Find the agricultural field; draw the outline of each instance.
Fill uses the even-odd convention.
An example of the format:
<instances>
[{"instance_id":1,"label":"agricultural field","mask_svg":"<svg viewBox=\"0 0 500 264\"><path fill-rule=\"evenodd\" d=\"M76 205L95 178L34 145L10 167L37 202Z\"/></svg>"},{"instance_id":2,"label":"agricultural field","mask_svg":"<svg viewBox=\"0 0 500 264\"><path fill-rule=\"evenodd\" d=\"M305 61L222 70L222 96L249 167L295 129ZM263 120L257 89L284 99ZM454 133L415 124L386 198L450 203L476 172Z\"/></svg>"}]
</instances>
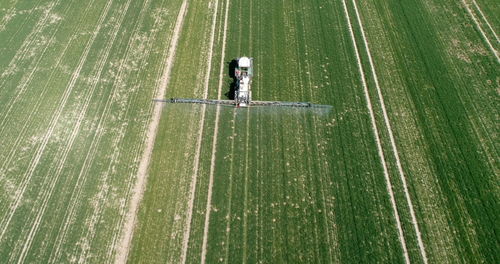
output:
<instances>
[{"instance_id":1,"label":"agricultural field","mask_svg":"<svg viewBox=\"0 0 500 264\"><path fill-rule=\"evenodd\" d=\"M390 0L384 1L332 0L180 0L34 1L0 0L0 249L0 262L11 263L382 263L500 263L499 197L499 145L498 128L500 75L499 4L492 0ZM254 57L253 100L306 101L333 106L329 110L269 107L238 108L216 105L165 104L153 100L173 97L228 99L232 82L232 60L243 55Z\"/></svg>"},{"instance_id":2,"label":"agricultural field","mask_svg":"<svg viewBox=\"0 0 500 264\"><path fill-rule=\"evenodd\" d=\"M159 88L170 41L181 1L0 1L1 16L0 31L0 263L98 263L113 262L137 173L139 161L144 150L146 129L152 116L153 102Z\"/></svg>"}]
</instances>

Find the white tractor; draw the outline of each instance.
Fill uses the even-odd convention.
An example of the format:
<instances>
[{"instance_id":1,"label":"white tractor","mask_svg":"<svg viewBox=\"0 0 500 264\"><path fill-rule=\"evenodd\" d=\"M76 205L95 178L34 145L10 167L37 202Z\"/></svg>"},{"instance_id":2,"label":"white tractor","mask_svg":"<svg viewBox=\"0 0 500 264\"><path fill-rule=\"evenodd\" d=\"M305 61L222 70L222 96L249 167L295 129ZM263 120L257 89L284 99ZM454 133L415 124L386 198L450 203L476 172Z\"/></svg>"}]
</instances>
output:
<instances>
[{"instance_id":1,"label":"white tractor","mask_svg":"<svg viewBox=\"0 0 500 264\"><path fill-rule=\"evenodd\" d=\"M251 85L253 74L253 58L243 57L237 59L239 64L235 70L235 76L237 80L237 84L235 94L235 102L237 107L241 106L245 107L249 105L251 101Z\"/></svg>"},{"instance_id":2,"label":"white tractor","mask_svg":"<svg viewBox=\"0 0 500 264\"><path fill-rule=\"evenodd\" d=\"M206 99L181 98L161 99L154 99L158 102L173 103L206 104L219 105L234 105L237 107L262 106L296 107L330 108L332 106L326 105L318 105L307 102L294 102L272 101L252 101L251 96L251 86L253 74L253 59L245 56L243 57L237 58L237 66L234 73L236 80L236 87L234 96L234 100Z\"/></svg>"}]
</instances>

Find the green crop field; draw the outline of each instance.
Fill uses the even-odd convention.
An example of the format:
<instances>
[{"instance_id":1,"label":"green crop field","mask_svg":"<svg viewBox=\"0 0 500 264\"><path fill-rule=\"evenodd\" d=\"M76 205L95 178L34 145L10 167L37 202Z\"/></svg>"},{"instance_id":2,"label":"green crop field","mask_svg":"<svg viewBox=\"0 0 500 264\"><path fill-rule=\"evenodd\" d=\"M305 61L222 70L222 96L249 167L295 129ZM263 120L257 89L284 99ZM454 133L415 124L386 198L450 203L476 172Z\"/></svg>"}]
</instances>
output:
<instances>
[{"instance_id":1,"label":"green crop field","mask_svg":"<svg viewBox=\"0 0 500 264\"><path fill-rule=\"evenodd\" d=\"M113 261L131 191L136 178L138 163L144 147L146 129L151 115L154 94L159 82L180 1L0 1L1 16L0 33L0 263L101 263Z\"/></svg>"},{"instance_id":2,"label":"green crop field","mask_svg":"<svg viewBox=\"0 0 500 264\"><path fill-rule=\"evenodd\" d=\"M40 0L34 1L0 0L0 263L384 263L500 263L499 197L499 142L498 129L500 78L499 4L492 0L398 0L376 1L346 0L130 0L84 1ZM166 104L152 100L175 97L225 99L230 96L232 60L244 55L254 57L253 100L314 102L333 106L328 109L269 107L236 108L222 105Z\"/></svg>"}]
</instances>

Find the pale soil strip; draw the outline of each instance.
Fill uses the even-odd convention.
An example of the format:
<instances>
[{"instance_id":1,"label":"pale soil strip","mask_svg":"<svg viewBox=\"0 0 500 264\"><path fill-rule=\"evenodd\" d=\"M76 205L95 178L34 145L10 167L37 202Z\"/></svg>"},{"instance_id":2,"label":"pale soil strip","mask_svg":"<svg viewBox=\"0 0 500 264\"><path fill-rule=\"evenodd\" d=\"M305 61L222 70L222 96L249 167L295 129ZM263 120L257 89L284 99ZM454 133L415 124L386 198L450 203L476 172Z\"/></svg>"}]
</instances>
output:
<instances>
[{"instance_id":1,"label":"pale soil strip","mask_svg":"<svg viewBox=\"0 0 500 264\"><path fill-rule=\"evenodd\" d=\"M335 235L334 231L330 231L328 215L329 210L327 208L327 203L328 201L325 195L325 185L323 177L320 172L318 176L320 180L320 184L319 191L321 195L323 202L321 205L321 213L323 216L324 225L326 232L327 244L329 245L328 250L329 261L333 263L333 262L338 262L338 258L334 261L333 259L332 246L334 245L331 241L330 233L333 233L333 237ZM318 131L317 124L318 120L314 117L312 121L314 134L313 133L314 140L313 142L317 144L321 144L321 142L318 142L318 137L317 139ZM317 161L321 161L322 164L324 160L320 156L321 147L317 145L316 158ZM327 167L325 175L329 176L328 170L329 170ZM323 165L319 165L320 168L324 169ZM335 241L336 242L338 241L338 237ZM336 246L338 247L338 243ZM334 212L333 210L330 211Z\"/></svg>"},{"instance_id":2,"label":"pale soil strip","mask_svg":"<svg viewBox=\"0 0 500 264\"><path fill-rule=\"evenodd\" d=\"M228 263L229 255L229 241L231 230L231 224L232 202L233 181L234 169L234 165L233 160L234 159L230 160L229 176L229 180L228 201L228 209L226 227L225 247L224 258L224 263ZM235 137L234 139L235 129L235 122L236 112L234 109L233 112L232 126L231 151L231 157L233 157L234 153L234 145Z\"/></svg>"},{"instance_id":3,"label":"pale soil strip","mask_svg":"<svg viewBox=\"0 0 500 264\"><path fill-rule=\"evenodd\" d=\"M86 44L86 46L77 66L66 89L55 113L53 116L42 143L37 150L35 157L32 158L28 168L24 174L20 189L16 194L15 200L9 205L10 209L7 217L3 218L0 224L3 227L0 233L0 241L1 241L13 216L19 205L26 189L31 180L35 170L38 166L39 162L47 144L57 124L70 95L80 74L80 72L87 58L89 52L107 14L112 1L109 1L99 19L96 29L90 40Z\"/></svg>"},{"instance_id":4,"label":"pale soil strip","mask_svg":"<svg viewBox=\"0 0 500 264\"><path fill-rule=\"evenodd\" d=\"M45 15L35 26L36 29L31 32L23 43L20 48L16 53L4 72L0 76L1 79L3 79L0 85L0 89L4 86L8 79L2 77L7 77L7 73L13 70L16 66L15 62L23 60L25 56L29 53L31 49L35 49L37 45L33 43L37 38L38 34L46 27L47 23L47 19L49 19L53 7L59 3L57 2L52 4L49 9L45 11ZM15 104L19 101L26 90L26 88L31 81L33 76L37 71L40 63L48 48L55 38L55 35L59 29L61 23L59 23L56 29L52 34L49 40L46 44L41 54L35 62L35 64L31 72L27 76L25 79L23 75L22 83L16 90L16 96L8 102L7 106L7 110L2 113L3 118L0 124L0 134L6 126L5 122Z\"/></svg>"},{"instance_id":5,"label":"pale soil strip","mask_svg":"<svg viewBox=\"0 0 500 264\"><path fill-rule=\"evenodd\" d=\"M26 37L21 46L16 52L13 58L10 60L6 70L0 75L0 77L3 77L15 67L15 62L24 58L28 54L29 49L33 47L33 43L36 39L39 34L48 25L47 21L50 17L51 11L60 1L52 3L43 11L43 15L39 21L34 25L33 29ZM3 87L5 80L0 86Z\"/></svg>"},{"instance_id":6,"label":"pale soil strip","mask_svg":"<svg viewBox=\"0 0 500 264\"><path fill-rule=\"evenodd\" d=\"M425 247L422 240L421 234L414 210L410 195L408 189L405 175L401 164L398 150L395 141L391 125L387 113L383 96L380 87L377 74L375 68L370 50L363 25L360 16L357 6L356 0L352 0L354 5L355 12L358 22L360 26L362 38L367 52L369 63L375 83L377 93L381 106L384 119L384 123L386 124L390 139L391 145L396 162L400 178L403 184L403 188L406 200L409 208L413 226L414 226L420 252L424 262L426 264L428 263Z\"/></svg>"},{"instance_id":7,"label":"pale soil strip","mask_svg":"<svg viewBox=\"0 0 500 264\"><path fill-rule=\"evenodd\" d=\"M73 191L70 201L71 201L69 209L66 211L65 222L63 226L59 231L56 240L55 253L51 254L50 262L54 262L61 254L61 247L64 243L70 223L75 213L75 208L81 201L80 199L83 185L86 181L85 175L87 175L95 157L100 140L104 132L104 122L108 117L111 105L115 98L116 83L113 87L113 91L111 97L106 100L103 112L99 119L99 122L95 130L96 132L93 139L85 158L82 168L80 170L75 187L76 193ZM120 66L118 75L121 75L123 65ZM106 66L103 63L100 67ZM97 84L97 80L93 85L93 86ZM107 52L104 57L108 56ZM98 70L102 72L102 69ZM111 46L106 48L111 48Z\"/></svg>"},{"instance_id":8,"label":"pale soil strip","mask_svg":"<svg viewBox=\"0 0 500 264\"><path fill-rule=\"evenodd\" d=\"M34 75L38 71L38 66L50 45L49 44L53 42L61 24L59 24L56 29L52 34L50 39L48 43L44 48L41 54L31 72L27 78L23 78L23 81L18 90L20 91L16 96L13 101L10 101L7 111L6 110L4 116L0 124L0 138L5 129L9 127L5 122L6 122L12 109L19 98L25 90L25 89L31 82ZM31 124L31 120L38 111L39 107L44 100L40 99L35 104L33 109L25 119L24 123L17 136L17 137L12 146L0 169L0 171L5 171L19 149L19 144L21 143L25 136L28 125ZM61 56L56 60L59 61L55 64L58 66L66 51L72 41L74 33L68 44L65 46ZM38 98L44 98L47 89L47 85L45 85L40 96ZM90 5L88 5L84 12L86 14ZM54 71L52 71L49 80L52 78ZM69 8L69 5L66 10L66 12Z\"/></svg>"},{"instance_id":9,"label":"pale soil strip","mask_svg":"<svg viewBox=\"0 0 500 264\"><path fill-rule=\"evenodd\" d=\"M206 105L204 104L202 107L202 111L200 120L199 125L200 129L199 134L197 141L197 147L194 159L193 175L190 187L190 197L188 205L188 215L186 219L186 227L184 231L181 256L181 262L182 264L186 263L189 240L191 228L192 217L194 205L194 201L197 181L201 148L201 144L203 135L204 127ZM210 75L212 64L212 58L214 42L216 21L217 17L218 9L218 0L216 0L214 10L215 10L212 22L210 42L208 58L208 63L207 72L205 78L205 88L203 98L207 98L209 85Z\"/></svg>"},{"instance_id":10,"label":"pale soil strip","mask_svg":"<svg viewBox=\"0 0 500 264\"><path fill-rule=\"evenodd\" d=\"M102 114L99 119L99 122L95 130L96 132L93 139L85 158L83 165L77 178L77 182L75 186L76 194L74 190L69 201L71 201L69 209L66 212L64 225L59 229L55 244L56 244L55 249L50 257L49 262L54 262L60 256L61 245L62 245L69 227L69 223L73 218L75 211L75 206L80 203L81 187L86 181L86 177L82 177L87 174L90 167L93 162L101 137L104 132L103 125L108 116L111 104L114 100L115 95L116 83L113 87L112 96L107 100ZM112 41L108 42L104 54L100 56L105 59L99 61L98 74L99 78L93 81L91 87L92 91L97 85L103 70L119 29L116 29ZM117 74L121 76L123 65L121 65Z\"/></svg>"},{"instance_id":11,"label":"pale soil strip","mask_svg":"<svg viewBox=\"0 0 500 264\"><path fill-rule=\"evenodd\" d=\"M113 236L111 240L112 241L107 250L106 257L106 263L110 263L113 261L112 259L119 237L121 228L125 220L122 216L112 229L118 231L113 232ZM134 157L132 162L135 164L139 164L142 154L142 146L138 143L132 152L135 153ZM151 53L152 49L155 38L153 32L158 28L158 24L161 23L159 19L158 21L155 21L148 44L149 48L147 58ZM124 197L129 197L132 190L133 184L134 182L131 180L129 180L127 186L127 191ZM120 215L124 216L127 212L126 210L126 206L121 206ZM149 123L145 123L140 130L146 133L148 124ZM161 66L155 74L156 76L160 76L163 74ZM165 3L162 1L162 5Z\"/></svg>"},{"instance_id":12,"label":"pale soil strip","mask_svg":"<svg viewBox=\"0 0 500 264\"><path fill-rule=\"evenodd\" d=\"M367 103L367 108L369 112L372 126L372 130L374 134L378 152L383 169L384 175L386 182L387 190L389 194L392 207L394 212L394 216L397 225L398 233L406 264L410 264L410 261L406 244L395 199L394 194L392 190L393 188L390 179L384 154L382 149L381 142L370 97L369 94L364 71L362 65L360 55L350 19L350 18L346 3L346 0L342 0L350 35L353 45L355 51L358 68L361 76L361 80L364 91L365 99Z\"/></svg>"},{"instance_id":13,"label":"pale soil strip","mask_svg":"<svg viewBox=\"0 0 500 264\"><path fill-rule=\"evenodd\" d=\"M70 38L70 40L65 46L63 51L57 60L56 66L55 66L48 79L39 98L44 98L44 95L47 91L48 85L52 79L56 70L60 64L65 55L67 50L71 44L73 39L74 38ZM42 100L38 100L34 109L30 114L26 120L24 124L20 134L16 140L15 146L17 146L21 138L23 138L26 131L26 129L28 125L31 121L33 115L36 114L41 104ZM84 13L83 18L87 14L88 8L92 5L93 1L91 1L87 6L83 13ZM9 164L12 157L9 157L8 161L5 162L2 167ZM74 32L78 32L75 28ZM72 33L74 37L76 33Z\"/></svg>"},{"instance_id":14,"label":"pale soil strip","mask_svg":"<svg viewBox=\"0 0 500 264\"><path fill-rule=\"evenodd\" d=\"M44 16L35 24L34 28L28 35L14 55L7 66L6 69L1 72L0 77L3 80L0 84L0 90L4 87L6 82L7 82L8 78L3 78L12 74L15 70L17 66L17 62L22 60L32 52L36 51L38 47L35 42L39 39L40 43L43 39L37 36L45 29L51 24L46 21L50 19L50 17L52 10L55 6L59 4L59 0L49 5L45 11L44 9ZM11 105L13 100L17 100L20 94L24 93L25 89L19 89L16 93L16 97L12 100L8 101ZM49 41L46 45L50 45Z\"/></svg>"},{"instance_id":15,"label":"pale soil strip","mask_svg":"<svg viewBox=\"0 0 500 264\"><path fill-rule=\"evenodd\" d=\"M260 147L263 145L262 141L263 135L263 127L261 122L260 113L258 113L254 120L256 134L255 141L255 152L257 157L256 164L255 181L257 185L257 191L258 195L257 199L255 221L257 226L255 229L255 249L254 253L257 259L262 260L264 259L264 220L263 207L265 206L264 202L263 181L262 173L261 169L264 168L263 163L264 159L263 150L267 147ZM263 35L262 16L260 16L257 21L257 35L260 40L262 35ZM256 67L258 71L260 79L264 79L265 74L263 71L263 65L258 62ZM262 87L260 81L253 87L257 87L256 92L258 98L260 98L260 91ZM264 53L261 51L257 53L257 61L264 61L263 59ZM256 10L262 10L261 4L258 4L259 8Z\"/></svg>"},{"instance_id":16,"label":"pale soil strip","mask_svg":"<svg viewBox=\"0 0 500 264\"><path fill-rule=\"evenodd\" d=\"M320 186L319 191L321 195L323 202L321 206L324 224L326 231L327 244L329 245L328 250L329 261L333 263L334 262L338 262L339 259L333 260L332 246L333 245L331 240L330 234L336 238L334 241L338 241L338 237L335 237L335 232L330 230L328 215L329 210L327 210L327 199L325 195L325 186L323 177L322 177L321 172L318 176L320 180ZM308 60L306 64L309 73L307 79L308 80L309 94L310 98L314 98L313 90L312 73L313 73L310 60ZM317 125L318 120L315 118L313 118L313 135L315 144L319 144L318 139L318 134L319 136ZM317 147L316 156L316 161L323 161L320 156L320 147ZM328 171L323 165L320 165L319 168L324 169ZM302 21L303 28L306 28L304 21ZM308 48L306 45L305 50L309 54ZM306 39L306 35L304 33L303 37ZM327 172L325 175L329 175Z\"/></svg>"},{"instance_id":17,"label":"pale soil strip","mask_svg":"<svg viewBox=\"0 0 500 264\"><path fill-rule=\"evenodd\" d=\"M84 100L84 104L78 109L81 109L68 141L62 153L63 153L62 157L57 159L59 160L58 165L53 177L51 177L52 182L49 184L49 188L42 188L48 190L42 194L42 198L36 200L43 200L41 208L36 217L35 222L32 226L27 239L23 243L24 245L20 256L17 263L23 263L32 244L33 239L37 232L42 219L45 213L49 201L52 196L54 189L63 169L68 156L78 133L83 120L86 114L99 79L110 51L115 40L119 29L123 21L123 19L130 3L130 0L122 13L114 33L105 50L106 56L100 56L98 63L99 69L96 74L99 78L93 81L93 85L91 87Z\"/></svg>"},{"instance_id":18,"label":"pale soil strip","mask_svg":"<svg viewBox=\"0 0 500 264\"><path fill-rule=\"evenodd\" d=\"M469 5L464 1L466 0L462 0L462 2L466 10L470 16L473 20L476 26L483 38L486 42L488 46L497 60L498 63L500 63L500 58L498 54L498 51L494 48L489 39L486 35L481 26L475 15L473 13L469 7Z\"/></svg>"},{"instance_id":19,"label":"pale soil strip","mask_svg":"<svg viewBox=\"0 0 500 264\"><path fill-rule=\"evenodd\" d=\"M109 109L114 98L114 92L112 97L106 101L105 107L102 115L99 119L99 122L96 128L96 134L92 140L92 142L88 152L87 153L82 167L78 176L77 181L75 188L77 191L72 193L70 201L70 206L66 213L64 225L59 229L55 244L56 244L54 253L51 254L49 261L51 263L55 262L58 257L59 259L61 252L61 247L64 243L67 232L69 228L69 225L72 220L75 213L75 208L77 204L81 202L80 198L83 184L86 182L86 177L83 177L88 174L88 172L97 152L97 146L99 145L100 139L104 131L103 126L104 120L106 119L109 112ZM97 84L97 82L94 82L93 86ZM108 57L107 53L104 57ZM103 64L101 67L105 65ZM98 70L101 71L102 69Z\"/></svg>"},{"instance_id":20,"label":"pale soil strip","mask_svg":"<svg viewBox=\"0 0 500 264\"><path fill-rule=\"evenodd\" d=\"M220 107L218 104L216 108L215 124L213 140L212 144L211 163L209 177L209 184L208 189L205 219L204 227L202 248L201 259L201 263L205 263L206 259L206 255L208 239L209 225L210 216L211 210L211 206L213 183L214 174L215 168L215 164L217 144L220 111ZM229 2L230 1L226 0L225 9L225 13L223 35L221 56L220 65L219 78L217 99L221 98L223 82L225 50L226 48L227 30L228 20ZM215 19L214 22L212 31L215 32ZM217 14L217 8L218 2L217 0L215 11ZM208 77L206 81L207 81L206 85L208 86Z\"/></svg>"},{"instance_id":21,"label":"pale soil strip","mask_svg":"<svg viewBox=\"0 0 500 264\"><path fill-rule=\"evenodd\" d=\"M17 2L18 4L18 0L17 0L12 3L10 8L5 12L0 22L0 32L4 30L7 23L9 22L13 15L11 14L15 13Z\"/></svg>"},{"instance_id":22,"label":"pale soil strip","mask_svg":"<svg viewBox=\"0 0 500 264\"><path fill-rule=\"evenodd\" d=\"M191 231L191 223L193 216L194 201L196 189L196 185L198 178L198 171L200 163L201 142L203 138L203 133L205 122L205 115L206 105L202 105L201 116L199 124L200 130L198 135L196 152L194 158L193 175L191 179L188 208L188 214L186 220L186 227L184 230L184 234L182 242L181 260L180 263L186 263L188 247L189 243L189 238ZM210 73L212 69L212 58L215 34L215 25L217 21L217 13L219 2L220 1L216 0L214 9L215 11L214 16L212 20L212 28L210 38L210 44L208 56L208 63L207 72L205 76L205 90L203 94L203 98L207 98L208 94L208 90L210 77Z\"/></svg>"},{"instance_id":23,"label":"pale soil strip","mask_svg":"<svg viewBox=\"0 0 500 264\"><path fill-rule=\"evenodd\" d=\"M145 186L147 178L147 172L149 165L161 114L162 106L161 104L154 104L153 114L148 129L146 136L146 146L141 159L138 170L136 184L134 185L132 197L130 203L129 209L125 218L125 223L123 227L122 234L118 245L115 263L125 263L129 253L137 215L137 210L140 202L143 196ZM171 41L165 68L160 84L158 88L156 98L163 98L167 89L177 46L187 8L187 4L188 0L185 0L180 8L174 29Z\"/></svg>"},{"instance_id":24,"label":"pale soil strip","mask_svg":"<svg viewBox=\"0 0 500 264\"><path fill-rule=\"evenodd\" d=\"M244 191L244 195L243 226L243 246L242 263L245 264L247 263L248 249L248 196L248 182L249 160L249 155L250 149L249 145L250 135L250 110L248 107L246 110L246 116L247 120L246 125L246 131L245 154L245 172ZM253 46L252 36L253 32L253 1L248 2L250 6L249 8L250 12L249 17L250 17L249 24L249 43L251 43L249 46L249 53L252 54L253 50L252 48ZM235 120L235 117L232 118Z\"/></svg>"},{"instance_id":25,"label":"pale soil strip","mask_svg":"<svg viewBox=\"0 0 500 264\"><path fill-rule=\"evenodd\" d=\"M17 0L15 2L11 4L11 8L10 8L5 12L1 21L0 22L0 32L4 31L5 30L8 23L17 15L16 12L16 6L19 1ZM14 36L16 36L19 31L26 25L26 21L28 16L27 15L23 22L18 28L18 32L17 32L11 36L7 42L8 44L12 40ZM40 2L42 2L42 0L38 0L38 2L33 4L33 8L30 10L26 12L30 15L31 15L33 10L37 10L40 6Z\"/></svg>"},{"instance_id":26,"label":"pale soil strip","mask_svg":"<svg viewBox=\"0 0 500 264\"><path fill-rule=\"evenodd\" d=\"M493 34L497 43L500 42L500 40L498 36L493 28L484 14L479 6L475 0L472 0L472 2L476 8L479 12L481 16L486 23L490 30Z\"/></svg>"},{"instance_id":27,"label":"pale soil strip","mask_svg":"<svg viewBox=\"0 0 500 264\"><path fill-rule=\"evenodd\" d=\"M94 241L96 233L95 226L98 226L99 220L102 216L101 212L104 210L104 204L108 201L109 193L107 189L103 188L98 195L100 207L93 212L89 226L89 230L85 236L86 241L91 245ZM131 37L127 46L127 50L124 61L125 69L129 60L130 51L134 51L133 42L137 36L140 36L140 29L144 24L144 20L149 11L149 9L152 1L148 0L144 2L140 12ZM106 245L105 263L110 263L114 260L113 255L118 239L120 235L120 231L125 219L121 217L114 224L112 228L113 232L111 242ZM161 19L156 19L149 32L145 46L148 48L143 51L144 55L141 59L141 68L137 71L143 71L147 65L147 61L152 51L155 38L159 23L161 23ZM135 154L132 163L139 164L142 153L142 144L136 144L135 148L129 152ZM113 143L115 148L121 144L125 136L125 132L130 122L125 122L122 125L118 140ZM129 197L134 183L132 178L136 174L132 171L127 182L126 192L124 197ZM113 167L120 155L119 151L113 153L113 156L109 164L107 175L111 175ZM142 91L135 91L130 97L126 109L120 113L126 116L130 108L134 103L133 98ZM84 252L80 255L79 262L84 263L88 262L89 255L93 251L85 248ZM125 216L128 208L125 206L120 206L119 215ZM135 82L130 84L134 86L138 85L139 87L143 86L143 80L135 78ZM161 76L163 68L159 67L158 71L154 75ZM147 123L140 129L146 133L148 124ZM126 71L122 77L127 77ZM104 192L104 196L100 194ZM164 2L162 1L162 7ZM159 80L160 78L155 79Z\"/></svg>"},{"instance_id":28,"label":"pale soil strip","mask_svg":"<svg viewBox=\"0 0 500 264\"><path fill-rule=\"evenodd\" d=\"M19 132L16 139L13 144L7 156L0 167L0 171L6 170L8 165L11 163L13 158L19 149L19 145L24 137L27 129L28 125L31 124L31 120L38 111L40 104L44 101L41 99L36 102L36 103L33 111L30 112ZM36 73L38 69L38 65L50 45L46 45L39 59L26 80L19 86L22 91L30 84L32 80L32 76ZM15 99L9 102L8 110L6 111L2 120L0 123L0 138L3 133L5 129L10 127L5 123L13 106L17 102L18 98L21 94L17 94ZM69 43L65 46L63 51L61 55L57 60L56 66L59 65L61 60L64 56L68 47L69 47L72 39L70 39ZM43 98L46 92L47 86L43 86L42 92L38 98ZM51 37L50 43L55 39L55 35L59 28L59 26L54 32ZM49 80L52 78L54 71L52 71ZM88 10L86 8L85 12Z\"/></svg>"},{"instance_id":29,"label":"pale soil strip","mask_svg":"<svg viewBox=\"0 0 500 264\"><path fill-rule=\"evenodd\" d=\"M102 217L102 213L109 196L109 188L102 187L97 195L99 205L93 212L88 225L88 230L83 238L90 246L95 239L96 233L96 226L99 226L99 221ZM124 68L128 67L130 51L134 51L132 44L136 36L140 35L139 29L144 25L143 20L148 13L151 2L152 1L148 0L144 2L135 25L132 36L129 41L125 58L123 61ZM142 71L147 63L145 59L149 57L154 46L153 46L155 31L158 27L160 20L155 19L152 29L149 33L146 44L147 49L143 51L144 57L141 58L141 66L139 71ZM108 166L108 169L102 181L106 184L109 176L113 174L113 168L122 153L119 151L115 151ZM114 232L111 241L107 247L106 257L107 263L113 261L112 256L115 246L119 232ZM125 136L125 131L131 122L124 122L121 127L118 138L113 143L113 149L119 148ZM89 246L88 248L83 248L79 258L79 263L85 263L89 262L89 257L92 256L92 250ZM121 113L120 119L125 118L130 108L134 103L133 99L127 101L127 107ZM134 150L130 152L136 154L134 160L139 163L142 147L138 146ZM127 190L125 197L129 197L134 182L128 179ZM120 231L120 228L123 224L124 219L120 218L116 223L113 229ZM139 85L140 88L144 81L135 78L133 82L129 84L133 86ZM125 216L127 207L121 205L119 214ZM121 77L126 78L128 73L125 71L122 75L120 72L118 80L121 80ZM132 97L142 91L136 91L129 96ZM159 71L156 75L162 74ZM146 132L145 125L143 131ZM135 176L135 173L129 176Z\"/></svg>"},{"instance_id":30,"label":"pale soil strip","mask_svg":"<svg viewBox=\"0 0 500 264\"><path fill-rule=\"evenodd\" d=\"M52 195L55 184L61 173L70 150L71 149L84 117L86 114L92 97L96 88L102 72L110 52L112 46L115 40L119 30L121 26L130 2L129 0L127 6L121 14L119 21L114 28L114 32L103 53L106 55L102 56L99 56L100 58L97 64L98 65L98 69L96 73L97 78L93 80L89 93L87 93L84 104L81 108L82 109L77 119L77 122L73 129L72 133L66 148L63 152L63 157L59 159L59 165L52 184L51 185L50 190L46 196L44 204L42 206L42 210L38 214L36 223L33 226L30 232L30 239L26 242L24 247L23 252L27 252L30 248L32 239L37 230L42 217L44 215L47 204ZM21 259L25 259L26 255L21 255Z\"/></svg>"},{"instance_id":31,"label":"pale soil strip","mask_svg":"<svg viewBox=\"0 0 500 264\"><path fill-rule=\"evenodd\" d=\"M314 175L320 179L322 178L321 171L313 172L314 166L313 164L321 164L320 167L322 167L321 160L318 153L319 149L318 144L314 135L318 135L314 133L310 135L310 140L306 139L301 145L304 147L298 151L301 153L309 153L306 161L298 166L297 169L306 169L308 177L304 177L304 182L298 192L299 196L304 197L311 195L313 197L317 197L318 189L315 183ZM312 222L313 232L310 232L312 238L311 243L314 247L314 257L318 263L319 261L321 253L319 244L322 240L319 229L321 218L320 220L317 214L320 203L311 203L313 220ZM305 84L304 78L300 75L294 76L292 87L301 87L300 91L296 90L300 96L308 92L310 98L314 98L310 78L311 73L309 76L309 86ZM303 118L297 119L292 127L301 127L302 132L306 127L310 129L309 123L307 121L310 117L304 112L297 112L295 113ZM298 32L293 31L291 35L293 36L290 41L292 43L300 43L301 40ZM291 28L295 29L300 22L306 29L304 21L298 21L291 19L289 23ZM303 53L297 44L292 52L298 58L303 57ZM303 64L307 65L310 74L309 61L305 62L301 62L301 60L297 60L297 66L299 70L304 68ZM328 244L328 255L330 256L332 246L329 241L329 233L325 232L327 236ZM302 209L302 213L307 214L308 206ZM296 10L301 6L292 6L292 10ZM305 45L306 54L310 54L307 51L307 45ZM316 159L310 157L316 153ZM315 151L313 146L317 146L317 151ZM323 226L326 226L326 221Z\"/></svg>"},{"instance_id":32,"label":"pale soil strip","mask_svg":"<svg viewBox=\"0 0 500 264\"><path fill-rule=\"evenodd\" d=\"M247 114L246 131L245 154L245 168L244 191L244 199L243 222L243 250L242 263L247 263L248 247L248 190L248 184L249 158L250 146L249 142L250 138L250 110L248 107L246 110Z\"/></svg>"}]
</instances>

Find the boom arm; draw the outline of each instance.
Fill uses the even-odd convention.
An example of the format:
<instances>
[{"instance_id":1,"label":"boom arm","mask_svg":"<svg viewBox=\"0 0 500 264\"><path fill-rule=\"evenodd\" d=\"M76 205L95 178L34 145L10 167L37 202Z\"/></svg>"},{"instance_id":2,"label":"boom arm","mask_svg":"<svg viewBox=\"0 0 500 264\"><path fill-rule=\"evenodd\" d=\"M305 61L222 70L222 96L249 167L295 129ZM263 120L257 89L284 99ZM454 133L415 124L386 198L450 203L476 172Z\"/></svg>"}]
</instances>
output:
<instances>
[{"instance_id":1,"label":"boom arm","mask_svg":"<svg viewBox=\"0 0 500 264\"><path fill-rule=\"evenodd\" d=\"M238 104L233 100L225 100L203 99L181 98L172 98L170 99L153 99L157 102L172 103L187 103L202 104L225 105L234 105ZM330 108L330 105L322 105L314 104L307 102L294 102L272 101L251 101L249 105L252 106L268 106L291 107L298 107L321 108Z\"/></svg>"}]
</instances>

